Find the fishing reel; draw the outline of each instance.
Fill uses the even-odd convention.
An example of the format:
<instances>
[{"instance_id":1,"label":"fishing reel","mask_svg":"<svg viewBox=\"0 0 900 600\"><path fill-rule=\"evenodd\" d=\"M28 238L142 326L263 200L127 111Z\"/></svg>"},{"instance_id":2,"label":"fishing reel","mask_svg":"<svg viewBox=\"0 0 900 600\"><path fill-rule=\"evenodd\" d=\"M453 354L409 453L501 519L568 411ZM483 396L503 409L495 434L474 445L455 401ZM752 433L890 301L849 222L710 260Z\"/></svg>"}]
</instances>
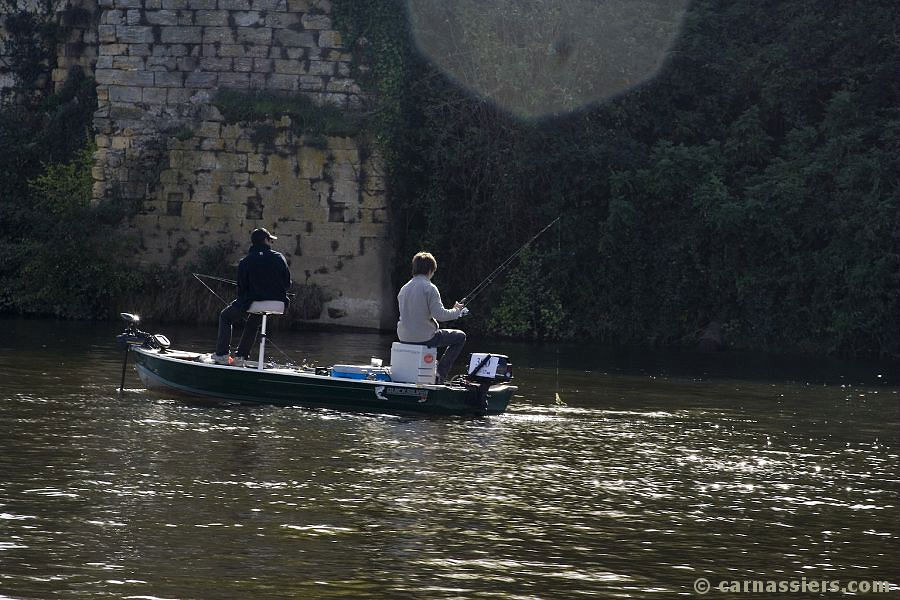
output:
<instances>
[{"instance_id":1,"label":"fishing reel","mask_svg":"<svg viewBox=\"0 0 900 600\"><path fill-rule=\"evenodd\" d=\"M171 344L167 337L161 334L152 334L139 330L137 326L141 318L137 315L129 313L120 313L121 318L128 324L125 331L116 337L117 343L121 348L126 349L133 345L139 345L147 348L154 349L164 352Z\"/></svg>"}]
</instances>

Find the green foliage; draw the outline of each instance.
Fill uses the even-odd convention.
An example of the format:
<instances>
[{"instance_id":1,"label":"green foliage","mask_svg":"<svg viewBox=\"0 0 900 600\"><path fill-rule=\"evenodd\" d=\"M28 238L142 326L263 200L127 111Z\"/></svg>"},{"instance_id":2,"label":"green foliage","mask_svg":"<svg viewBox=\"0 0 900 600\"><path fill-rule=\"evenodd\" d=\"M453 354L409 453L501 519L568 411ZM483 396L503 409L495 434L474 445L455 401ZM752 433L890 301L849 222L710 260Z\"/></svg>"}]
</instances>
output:
<instances>
[{"instance_id":1,"label":"green foliage","mask_svg":"<svg viewBox=\"0 0 900 600\"><path fill-rule=\"evenodd\" d=\"M132 288L137 281L136 276L121 260L128 242L116 231L115 225L123 215L122 207L107 202L91 204L93 146L89 143L91 117L96 108L95 84L76 68L60 92L47 97L38 107L7 106L0 110L0 145L6 150L0 153L0 173L5 191L0 200L0 250L5 257L0 266L0 311L72 318L106 318L115 300Z\"/></svg>"},{"instance_id":2,"label":"green foliage","mask_svg":"<svg viewBox=\"0 0 900 600\"><path fill-rule=\"evenodd\" d=\"M489 332L506 336L524 338L535 337L540 339L549 338L558 338L563 332L563 315L559 283L545 267L545 260L530 250L526 250L519 256L517 265L510 269L498 301L491 313L486 327Z\"/></svg>"},{"instance_id":3,"label":"green foliage","mask_svg":"<svg viewBox=\"0 0 900 600\"><path fill-rule=\"evenodd\" d=\"M546 223L562 214L558 243L566 260L555 258L557 247L549 233L535 243L530 254L479 297L468 326L521 337L571 336L629 343L694 344L699 330L712 320L721 321L731 346L830 353L900 355L900 80L896 76L900 14L886 1L871 2L864 11L845 3L723 3L705 0L690 4L681 35L665 67L653 80L607 103L553 119L523 122L468 94L413 49L405 6L400 0L340 1L334 3L335 21L360 57L357 67L370 66L375 136L387 166L392 195L393 229L399 257L427 248L439 258L438 284L446 297L459 298ZM398 260L397 282L406 278L406 260Z\"/></svg>"},{"instance_id":4,"label":"green foliage","mask_svg":"<svg viewBox=\"0 0 900 600\"><path fill-rule=\"evenodd\" d=\"M28 227L16 240L4 239L3 244L10 260L0 271L0 281L6 293L0 300L0 308L24 314L39 314L70 318L103 318L107 316L111 302L127 291L135 282L134 276L120 258L125 242L103 218L104 207L90 205L92 156L93 149L89 147L78 152L70 163L51 165L29 184L31 205L24 220Z\"/></svg>"},{"instance_id":5,"label":"green foliage","mask_svg":"<svg viewBox=\"0 0 900 600\"><path fill-rule=\"evenodd\" d=\"M13 75L14 83L11 87L0 90L0 104L11 99L16 102L31 106L42 98L41 92L50 82L49 76L54 66L56 57L56 44L64 38L65 28L56 23L54 18L60 3L53 0L31 3L28 9L22 8L17 0L0 0L0 12L3 16L6 35L4 41L4 67Z\"/></svg>"},{"instance_id":6,"label":"green foliage","mask_svg":"<svg viewBox=\"0 0 900 600\"><path fill-rule=\"evenodd\" d=\"M358 119L336 107L329 104L318 106L306 95L287 95L270 92L243 92L232 90L219 90L212 102L220 111L228 123L268 121L285 116L290 117L292 128L300 134L347 136L357 134L361 128ZM269 137L263 136L260 141L265 141Z\"/></svg>"},{"instance_id":7,"label":"green foliage","mask_svg":"<svg viewBox=\"0 0 900 600\"><path fill-rule=\"evenodd\" d=\"M179 141L184 142L194 137L194 132L191 128L187 127L181 127L175 134L175 138Z\"/></svg>"}]
</instances>

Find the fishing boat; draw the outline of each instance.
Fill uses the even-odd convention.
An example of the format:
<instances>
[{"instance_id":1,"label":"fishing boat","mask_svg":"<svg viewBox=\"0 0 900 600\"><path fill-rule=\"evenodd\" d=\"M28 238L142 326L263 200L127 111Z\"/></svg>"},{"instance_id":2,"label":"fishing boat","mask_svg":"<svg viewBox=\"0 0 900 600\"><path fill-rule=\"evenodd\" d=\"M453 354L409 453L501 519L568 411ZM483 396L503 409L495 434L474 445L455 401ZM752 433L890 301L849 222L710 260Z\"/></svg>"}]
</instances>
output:
<instances>
[{"instance_id":1,"label":"fishing boat","mask_svg":"<svg viewBox=\"0 0 900 600\"><path fill-rule=\"evenodd\" d=\"M207 354L170 348L170 341L163 334L151 334L138 329L139 317L129 313L121 313L128 326L117 338L125 350L122 373L123 390L129 355L144 386L194 397L250 404L317 407L383 413L437 415L496 415L504 412L517 388L510 384L512 373L511 365L505 355L472 353L466 374L440 384L434 382L433 368L436 363L436 349L394 342L391 361L397 364L384 366L373 360L370 365L295 366L267 363L265 359L266 321L263 313L259 359L241 364L219 364L209 361Z\"/></svg>"}]
</instances>

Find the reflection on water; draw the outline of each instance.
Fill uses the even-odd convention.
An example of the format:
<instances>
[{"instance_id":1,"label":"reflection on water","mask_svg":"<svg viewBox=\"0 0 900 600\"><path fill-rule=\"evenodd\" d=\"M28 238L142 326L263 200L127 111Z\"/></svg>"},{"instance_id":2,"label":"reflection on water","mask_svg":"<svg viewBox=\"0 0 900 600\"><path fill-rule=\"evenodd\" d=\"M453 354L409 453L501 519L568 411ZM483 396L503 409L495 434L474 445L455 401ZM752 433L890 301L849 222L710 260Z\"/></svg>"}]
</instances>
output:
<instances>
[{"instance_id":1,"label":"reflection on water","mask_svg":"<svg viewBox=\"0 0 900 600\"><path fill-rule=\"evenodd\" d=\"M772 380L675 378L637 372L610 374L556 368L555 357L519 361L519 394L507 415L482 420L409 418L269 407L204 406L146 391L131 372L122 397L117 392L122 358L111 343L116 327L0 320L6 334L0 347L0 474L0 593L16 598L89 597L136 598L345 597L470 598L667 597L692 594L693 580L812 578L899 581L900 529L896 517L900 496L900 407L897 387L793 383ZM276 341L287 354L331 360L366 360L390 347L387 336L279 334ZM212 341L211 330L166 331L180 346Z\"/></svg>"}]
</instances>

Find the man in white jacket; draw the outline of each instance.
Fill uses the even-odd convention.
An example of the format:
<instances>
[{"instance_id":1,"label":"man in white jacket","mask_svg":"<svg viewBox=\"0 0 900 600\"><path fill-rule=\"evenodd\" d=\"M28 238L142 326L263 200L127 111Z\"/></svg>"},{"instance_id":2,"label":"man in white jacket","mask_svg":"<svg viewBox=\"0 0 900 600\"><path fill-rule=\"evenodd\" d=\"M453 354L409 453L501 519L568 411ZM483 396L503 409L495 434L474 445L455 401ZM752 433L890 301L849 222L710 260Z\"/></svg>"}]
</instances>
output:
<instances>
[{"instance_id":1,"label":"man in white jacket","mask_svg":"<svg viewBox=\"0 0 900 600\"><path fill-rule=\"evenodd\" d=\"M439 323L456 319L469 313L462 303L456 302L452 309L445 309L438 288L430 281L438 267L435 258L429 252L419 252L412 258L412 278L403 286L398 294L399 318L397 329L398 338L402 343L420 344L432 347L447 347L437 366L437 382L442 383L448 376L453 363L459 355L466 340L466 335L463 331L454 329L441 329Z\"/></svg>"}]
</instances>

